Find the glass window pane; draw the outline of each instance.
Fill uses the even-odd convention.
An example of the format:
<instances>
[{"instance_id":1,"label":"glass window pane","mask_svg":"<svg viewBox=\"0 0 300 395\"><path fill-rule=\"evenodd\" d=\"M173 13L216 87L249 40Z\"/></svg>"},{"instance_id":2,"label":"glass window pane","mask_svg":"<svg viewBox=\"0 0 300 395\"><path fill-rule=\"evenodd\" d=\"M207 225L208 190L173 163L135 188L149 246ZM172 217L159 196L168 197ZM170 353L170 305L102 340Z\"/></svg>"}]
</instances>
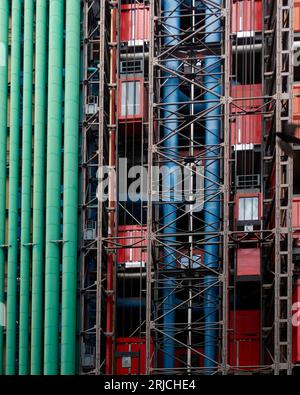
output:
<instances>
[{"instance_id":1,"label":"glass window pane","mask_svg":"<svg viewBox=\"0 0 300 395\"><path fill-rule=\"evenodd\" d=\"M258 220L258 197L249 197L245 198L240 198L239 201L239 220Z\"/></svg>"},{"instance_id":2,"label":"glass window pane","mask_svg":"<svg viewBox=\"0 0 300 395\"><path fill-rule=\"evenodd\" d=\"M256 197L257 198L253 198L253 220L257 220L259 219L258 216L258 198Z\"/></svg>"},{"instance_id":3,"label":"glass window pane","mask_svg":"<svg viewBox=\"0 0 300 395\"><path fill-rule=\"evenodd\" d=\"M244 201L245 211L244 218L246 220L252 220L252 215L253 209L252 211L253 205L252 198L245 198Z\"/></svg>"},{"instance_id":4,"label":"glass window pane","mask_svg":"<svg viewBox=\"0 0 300 395\"><path fill-rule=\"evenodd\" d=\"M140 81L124 81L126 82L122 82L121 114L123 116L130 116L139 115L140 113Z\"/></svg>"},{"instance_id":5,"label":"glass window pane","mask_svg":"<svg viewBox=\"0 0 300 395\"><path fill-rule=\"evenodd\" d=\"M244 200L245 200L244 198L240 198L239 201L239 218L237 219L241 220L244 220L245 215L244 204Z\"/></svg>"}]
</instances>

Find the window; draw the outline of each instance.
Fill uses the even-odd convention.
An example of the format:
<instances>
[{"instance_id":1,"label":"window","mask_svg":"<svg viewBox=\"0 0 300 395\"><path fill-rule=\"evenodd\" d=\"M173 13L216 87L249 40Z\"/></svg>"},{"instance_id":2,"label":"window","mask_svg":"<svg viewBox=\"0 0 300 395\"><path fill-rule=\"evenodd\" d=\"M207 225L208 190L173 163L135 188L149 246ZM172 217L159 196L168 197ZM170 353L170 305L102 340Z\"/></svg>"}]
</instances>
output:
<instances>
[{"instance_id":1,"label":"window","mask_svg":"<svg viewBox=\"0 0 300 395\"><path fill-rule=\"evenodd\" d=\"M239 217L238 219L242 221L251 220L251 221L258 220L258 197L242 197L240 198L239 199Z\"/></svg>"},{"instance_id":2,"label":"window","mask_svg":"<svg viewBox=\"0 0 300 395\"><path fill-rule=\"evenodd\" d=\"M121 115L124 116L135 116L140 114L140 81L124 81L126 82L122 82L122 102Z\"/></svg>"}]
</instances>

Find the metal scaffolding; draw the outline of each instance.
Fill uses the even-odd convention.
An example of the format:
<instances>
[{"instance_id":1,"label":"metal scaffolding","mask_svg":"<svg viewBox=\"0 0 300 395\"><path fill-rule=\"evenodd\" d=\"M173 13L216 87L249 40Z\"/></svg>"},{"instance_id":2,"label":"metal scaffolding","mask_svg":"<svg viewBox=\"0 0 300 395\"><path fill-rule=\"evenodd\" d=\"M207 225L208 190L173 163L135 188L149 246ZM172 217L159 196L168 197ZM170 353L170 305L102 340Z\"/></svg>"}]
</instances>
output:
<instances>
[{"instance_id":1,"label":"metal scaffolding","mask_svg":"<svg viewBox=\"0 0 300 395\"><path fill-rule=\"evenodd\" d=\"M227 252L228 238L228 177L222 175L228 164L228 142L229 122L223 118L229 107L229 49L228 40L229 28L228 9L209 1L202 1L196 6L182 8L179 18L182 26L187 26L184 31L171 29L172 22L159 1L152 1L150 5L151 34L149 56L149 151L148 160L149 168L167 166L178 169L189 177L199 177L203 182L197 192L202 198L198 213L190 190L187 198L181 198L187 191L181 182L176 192L179 196L164 197L162 189L159 201L154 201L155 175L151 170L148 174L147 281L147 373L171 373L216 374L227 370L227 279L228 256ZM222 122L224 128L218 142L207 145L203 138L205 131L209 134L208 126L210 121ZM201 212L211 200L218 200L223 207L209 223L205 222ZM222 170L218 175L203 174L201 164L218 164ZM202 259L207 245L217 245L218 254L207 261ZM182 4L178 1L173 1L169 14L174 16ZM163 92L166 86L171 86L169 94L173 98L169 106ZM173 92L178 86L183 95L174 100ZM214 354L209 347L214 340L219 351ZM169 174L165 174L160 181L170 183ZM206 24L213 24L213 29L208 33L205 29ZM223 38L218 41L212 39L214 33ZM214 297L212 305L207 306L207 300ZM150 352L150 343L154 342L154 352ZM159 362L159 358L165 360L163 368ZM206 339L207 331L210 331L211 339ZM176 353L177 349L183 350L181 356ZM210 79L210 85L203 83L206 79ZM179 136L174 144L174 134ZM178 123L174 129L174 117ZM205 363L200 366L201 358Z\"/></svg>"},{"instance_id":2,"label":"metal scaffolding","mask_svg":"<svg viewBox=\"0 0 300 395\"><path fill-rule=\"evenodd\" d=\"M292 123L293 115L293 41L293 1L278 0L277 2L266 2L264 15L266 24L264 34L265 61L264 66L264 91L267 108L264 121L263 161L265 182L264 195L264 228L272 230L272 238L264 250L267 261L264 277L262 307L264 312L263 334L266 361L275 375L284 374L292 375L292 307L293 253L292 244L293 240L292 219L293 177L293 158L287 155L281 148L279 139L275 133L283 131L288 123ZM270 188L274 174L275 184Z\"/></svg>"},{"instance_id":3,"label":"metal scaffolding","mask_svg":"<svg viewBox=\"0 0 300 395\"><path fill-rule=\"evenodd\" d=\"M83 47L84 61L83 94L82 150L81 168L82 176L81 229L81 252L80 301L81 308L80 347L80 371L84 374L98 374L102 371L105 359L106 330L107 298L113 297L113 293L108 288L108 262L106 252L103 248L103 239L107 237L108 209L107 203L97 198L98 174L100 167L109 165L109 99L109 92L110 88L108 79L110 66L109 56L110 38L110 13L111 3L106 1L85 0L84 5L84 30Z\"/></svg>"},{"instance_id":4,"label":"metal scaffolding","mask_svg":"<svg viewBox=\"0 0 300 395\"><path fill-rule=\"evenodd\" d=\"M281 150L276 132L281 132L293 117L293 0L263 1L262 29L255 31L253 24L255 13L251 7L250 32L234 32L233 8L237 6L235 0L183 0L129 2L101 0L85 0L84 5L84 56L82 150L81 305L81 373L88 374L116 373L119 354L119 338L134 339L145 347L145 357L140 371L147 374L292 374L292 326L293 246L292 212L293 186L293 160ZM251 340L261 342L259 363L242 366L234 356L237 339L236 310L248 309L242 298L247 292L246 281L250 281L256 305L253 309L260 310L260 337ZM124 156L132 167L137 165L146 167L147 193L138 200L126 201L120 198L120 184L124 175L121 161ZM133 11L136 19L143 9L142 31L149 25L149 41L135 38L130 44L124 39L119 16L122 10ZM250 247L260 250L260 274L243 282L237 275L238 250ZM257 218L250 224L237 218L238 204L237 195L250 192L262 202L262 209L257 208ZM101 166L107 166L115 176L108 180L108 202L100 202L97 193ZM240 143L236 125L244 122L249 142ZM140 264L126 267L123 255L127 248ZM254 142L255 127L247 127L250 118L259 124L261 140ZM130 95L139 95L139 106L128 104ZM138 22L131 22L133 31L140 35ZM128 88L128 83L138 82L140 91L136 88ZM136 116L143 105L142 113Z\"/></svg>"}]
</instances>

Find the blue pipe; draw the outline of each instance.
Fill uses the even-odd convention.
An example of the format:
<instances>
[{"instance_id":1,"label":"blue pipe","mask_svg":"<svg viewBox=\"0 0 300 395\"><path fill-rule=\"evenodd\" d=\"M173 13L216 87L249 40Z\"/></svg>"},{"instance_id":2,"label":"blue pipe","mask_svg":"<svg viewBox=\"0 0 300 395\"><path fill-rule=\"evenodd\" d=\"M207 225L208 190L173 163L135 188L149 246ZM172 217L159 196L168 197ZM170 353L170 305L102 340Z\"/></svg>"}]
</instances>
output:
<instances>
[{"instance_id":1,"label":"blue pipe","mask_svg":"<svg viewBox=\"0 0 300 395\"><path fill-rule=\"evenodd\" d=\"M208 159L218 157L220 153L219 145L220 143L220 124L221 106L209 112L205 121L205 145L212 148L206 153L205 172L205 193L204 216L205 232L218 232L220 229L220 198L218 195L219 189L218 184L220 180L220 166L219 159ZM204 293L204 317L206 330L204 336L204 366L206 369L206 374L212 374L215 364L217 345L217 328L216 323L218 319L218 287L213 285L216 281L217 277L214 275L207 275L204 279L204 287L208 288ZM211 108L217 104L220 100L216 94L221 95L221 83L217 81L220 79L221 71L221 59L215 56L207 56L204 61L204 66L206 73L204 80L204 86L212 91L204 94L204 101L212 100L213 102L207 103L207 109ZM221 40L220 27L220 20L217 20L218 10L214 13L211 9L206 9L206 32L208 33L205 40L207 44L218 42ZM217 269L218 265L219 249L218 242L220 238L216 237L206 242L204 248L204 263L208 268ZM220 5L222 1L216 0L216 5ZM217 197L211 197L216 193Z\"/></svg>"},{"instance_id":2,"label":"blue pipe","mask_svg":"<svg viewBox=\"0 0 300 395\"><path fill-rule=\"evenodd\" d=\"M222 0L212 0L208 9L208 6L205 11L205 23L206 27L205 31L206 33L205 42L206 44L219 43L221 42L221 31L220 8ZM215 7L213 6L213 2L217 6Z\"/></svg>"},{"instance_id":3,"label":"blue pipe","mask_svg":"<svg viewBox=\"0 0 300 395\"><path fill-rule=\"evenodd\" d=\"M124 297L122 298L118 298L117 301L117 307L124 308L141 308L139 307L145 308L146 305L145 300L146 299L141 299L137 297Z\"/></svg>"},{"instance_id":4,"label":"blue pipe","mask_svg":"<svg viewBox=\"0 0 300 395\"><path fill-rule=\"evenodd\" d=\"M180 99L179 78L164 72L165 81L162 94L164 103L174 103L165 106L163 115L165 119L163 127L163 134L166 139L164 144L164 148L168 156L175 160L178 156L178 134L176 133L172 136L169 135L178 129L178 121L176 113L178 110L178 103ZM162 311L164 316L163 321L163 325L165 334L164 339L163 365L165 369L170 369L174 368L175 351L174 339L169 338L174 336L175 311L171 311L175 304L175 296L173 291L175 287L175 282L170 276L165 283L163 291L163 298ZM168 32L165 32L164 44L167 46L175 46L178 42L178 36L180 32L180 12L178 0L164 0L162 4L164 18L170 16L170 18L166 18L165 22L168 27ZM164 199L169 203L162 206L163 218L164 234L176 233L176 217L177 219L176 206L171 203L176 201L176 197L170 194L168 198ZM163 252L165 258L164 263L166 270L174 269L176 266L176 252L170 247L176 243L176 237L171 236L164 239L166 245ZM165 178L164 190L172 190L176 185L176 174L171 174ZM180 65L180 61L170 59L164 65L171 70L177 70ZM176 165L170 161L165 164L171 173Z\"/></svg>"},{"instance_id":5,"label":"blue pipe","mask_svg":"<svg viewBox=\"0 0 300 395\"><path fill-rule=\"evenodd\" d=\"M186 103L184 102L188 102L188 104L181 104L179 103L180 110L181 112L186 111L184 112L190 113L190 107L192 103L191 102L191 98L189 97L184 93L180 90L179 91L179 102ZM199 102L194 104L194 113L195 115L201 112L206 109L206 106L202 103Z\"/></svg>"}]
</instances>

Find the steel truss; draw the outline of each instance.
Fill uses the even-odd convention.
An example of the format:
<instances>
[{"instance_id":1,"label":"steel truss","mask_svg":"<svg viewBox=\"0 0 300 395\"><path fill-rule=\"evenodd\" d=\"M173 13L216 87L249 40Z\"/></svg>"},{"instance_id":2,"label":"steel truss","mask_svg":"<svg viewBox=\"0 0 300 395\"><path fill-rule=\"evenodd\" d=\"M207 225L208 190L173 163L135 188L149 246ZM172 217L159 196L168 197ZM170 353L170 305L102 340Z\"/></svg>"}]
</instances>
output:
<instances>
[{"instance_id":1,"label":"steel truss","mask_svg":"<svg viewBox=\"0 0 300 395\"><path fill-rule=\"evenodd\" d=\"M293 236L292 227L293 170L293 159L289 157L281 150L278 137L274 133L283 131L287 123L293 122L293 10L294 4L293 0L277 0L276 2L270 1L266 2L264 16L265 21L264 40L264 92L268 110L265 115L264 124L263 162L264 170L264 228L272 231L272 238L264 249L265 267L262 304L264 352L265 362L275 375L292 374L292 282L293 278L292 247ZM275 185L272 185L272 171L275 172Z\"/></svg>"},{"instance_id":2,"label":"steel truss","mask_svg":"<svg viewBox=\"0 0 300 395\"><path fill-rule=\"evenodd\" d=\"M80 299L81 304L80 351L80 370L82 374L99 374L103 372L105 360L106 328L106 318L108 314L107 299L114 296L108 288L107 274L108 270L106 252L103 248L103 238L107 237L108 221L108 204L97 199L98 169L102 166L109 165L109 101L111 87L109 85L109 72L110 68L109 51L111 47L110 28L110 13L112 5L109 1L85 0L84 5L84 36L83 43L84 65L83 90L82 154L81 166L82 180L81 223L81 255L80 259L81 267Z\"/></svg>"},{"instance_id":3,"label":"steel truss","mask_svg":"<svg viewBox=\"0 0 300 395\"><path fill-rule=\"evenodd\" d=\"M274 134L292 120L293 46L293 0L281 0L265 2L265 28L262 35L264 56L263 103L251 113L264 116L264 135L262 149L264 210L262 227L257 230L240 231L231 225L231 207L234 188L231 178L232 160L232 143L230 139L230 122L238 113L246 115L249 97L231 98L233 38L231 34L231 0L224 1L221 7L210 0L202 0L206 13L191 0L192 8L181 0L175 0L174 14L180 9L181 30L174 34L162 9L160 0L150 0L149 83L146 77L143 83L149 87L148 119L143 119L143 128L147 133L144 149L148 149L147 206L147 232L142 231L142 222L133 217L134 222L141 225L141 236L136 236L131 246L138 248L146 241L147 247L146 269L130 275L140 278L140 298L145 290L146 304L146 373L199 374L235 374L240 368L229 365L229 296L235 285L230 282L229 250L236 250L237 245L256 242L262 247L264 267L262 293L262 327L264 352L260 366L249 367L252 372L292 374L291 304L292 300L292 229L291 218L293 163L280 149ZM117 215L123 203L113 200L114 185L109 185L110 201L104 204L97 200L96 192L98 183L97 172L101 164L117 169L117 132L118 126L116 96L118 85L116 78L119 58L116 29L120 4L106 0L85 0L84 5L84 72L83 89L84 117L82 125L82 174L81 281L80 288L81 310L81 374L113 373L115 360L117 276L129 277L126 272L116 273L118 250L123 247L124 238L117 233ZM175 193L165 197L164 181L168 182L169 174L161 174L159 188L154 167L176 165L183 177L189 176L187 184L180 182ZM207 123L215 118L220 122L220 139L217 144L207 145L203 137L208 131ZM162 93L168 83L181 90L181 98L171 104L175 110L170 111ZM209 310L218 317L214 322L208 321L204 309L210 289L217 289L214 311ZM211 222L205 222L203 214L210 200L220 202L220 214ZM216 354L213 359L205 353L205 334L209 330L216 342ZM206 265L202 258L207 245L217 245L219 253L213 259L213 265ZM162 360L169 351L166 345L169 341L175 348L174 366L164 369ZM195 210L195 204L193 183L196 176L204 182L195 190L202 199L199 210ZM205 22L213 15L222 27L205 34ZM221 168L217 179L203 170L208 163L218 163ZM275 169L275 189L269 188L271 168ZM169 315L176 316L172 327L167 325L164 318ZM221 34L220 42L210 42L208 35ZM213 58L215 63L206 68L204 57ZM177 145L167 146L177 132L178 137ZM166 225L165 212L172 218L176 211L176 218ZM203 83L208 78L214 78L214 84ZM176 132L172 125L174 117L177 121ZM173 231L166 232L166 226L173 226ZM91 111L93 99L97 106ZM141 336L145 329L137 328ZM209 367L202 366L209 360Z\"/></svg>"},{"instance_id":4,"label":"steel truss","mask_svg":"<svg viewBox=\"0 0 300 395\"><path fill-rule=\"evenodd\" d=\"M195 7L185 7L183 1L177 1L174 13L181 7L181 26L187 25L186 29L175 35L168 25L168 19L162 14L160 1L150 1L151 33L149 55L149 126L148 182L147 271L146 307L147 373L171 373L212 374L227 373L227 322L228 308L227 304L228 270L228 222L229 177L223 175L225 170L227 175L229 154L228 145L229 124L226 116L229 112L229 14L226 6L220 7L210 1L202 1L209 11L205 13ZM201 212L195 212L189 198L181 200L166 199L161 190L159 202L154 201L154 177L153 166L163 166L167 164L177 165L182 172L188 168L188 174L206 178L211 184L210 190L204 193L204 185L196 192L203 195L203 207L211 199L218 199L223 207L219 219L216 215L214 222L205 225ZM163 87L175 80L179 80L179 88L186 94L185 99L174 103L175 111L165 111L166 103L162 98ZM206 120L217 118L223 125L219 143L208 146L203 141ZM209 288L217 288L218 299L214 301L217 312L217 321L205 324L205 315L203 309ZM213 367L207 368L199 365L199 360L205 361L211 358L204 351L204 334L209 329L215 337L218 351L211 362ZM205 21L213 15L221 21L219 31L222 42L209 44L204 29ZM180 367L163 368L160 362L166 352L165 343L169 341L173 342L175 349L184 349L183 356L175 353L175 360ZM193 164L204 164L213 157L212 161L220 164L221 171L218 180L211 179L208 173L204 176ZM219 255L214 257L216 265L210 267L199 261L199 255L203 254L206 244L217 244L219 248ZM162 206L167 206L170 214L177 212L175 231L166 234ZM177 120L178 145L166 148L166 142L174 136L174 131L170 125L175 116ZM171 329L164 321L164 317L175 312L176 318ZM215 63L209 70L202 59L208 56L213 58ZM213 85L207 86L203 83L205 77L212 75L215 80ZM181 183L177 191L180 197L184 195L184 188ZM206 97L207 92L216 95L210 102ZM221 72L215 74L213 69L219 65ZM169 67L171 61L178 65L176 69ZM211 276L214 280L207 283L204 278ZM218 95L215 88L219 86L222 93ZM187 268L182 265L183 260L188 263ZM172 298L176 300L174 304L168 302ZM210 232L204 231L207 226L211 228ZM155 344L151 354L151 342ZM193 362L193 358L198 359L197 363Z\"/></svg>"}]
</instances>

